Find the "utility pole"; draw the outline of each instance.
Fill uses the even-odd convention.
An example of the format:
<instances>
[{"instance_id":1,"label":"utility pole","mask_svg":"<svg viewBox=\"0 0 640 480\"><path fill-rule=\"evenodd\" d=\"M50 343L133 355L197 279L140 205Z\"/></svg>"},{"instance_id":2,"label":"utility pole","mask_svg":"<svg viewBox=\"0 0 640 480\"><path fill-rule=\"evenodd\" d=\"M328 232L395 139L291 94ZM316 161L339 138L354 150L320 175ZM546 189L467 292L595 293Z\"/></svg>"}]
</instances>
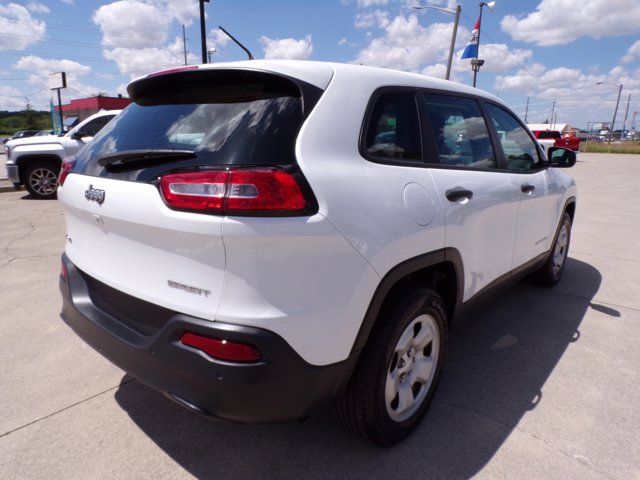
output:
<instances>
[{"instance_id":1,"label":"utility pole","mask_svg":"<svg viewBox=\"0 0 640 480\"><path fill-rule=\"evenodd\" d=\"M527 122L528 112L530 97L527 97L526 107L525 112L524 119L525 125Z\"/></svg>"},{"instance_id":2,"label":"utility pole","mask_svg":"<svg viewBox=\"0 0 640 480\"><path fill-rule=\"evenodd\" d=\"M630 102L631 98L631 94L629 94L628 97L625 113L622 130L621 138L621 140L623 135L624 137L624 133L626 129L626 125L629 111Z\"/></svg>"},{"instance_id":3,"label":"utility pole","mask_svg":"<svg viewBox=\"0 0 640 480\"><path fill-rule=\"evenodd\" d=\"M623 86L624 85L620 84L619 87L616 105L614 112L611 128L610 142L613 141L614 135L614 130L617 113L619 107L619 103Z\"/></svg>"},{"instance_id":4,"label":"utility pole","mask_svg":"<svg viewBox=\"0 0 640 480\"><path fill-rule=\"evenodd\" d=\"M211 0L199 0L200 17L201 39L202 59L202 63L205 64L207 63L207 56L206 35L205 15L204 6L204 2L209 3Z\"/></svg>"},{"instance_id":5,"label":"utility pole","mask_svg":"<svg viewBox=\"0 0 640 480\"><path fill-rule=\"evenodd\" d=\"M187 62L187 54L186 39L185 26L183 25L182 24L183 41L184 61L184 62L185 67L188 63Z\"/></svg>"},{"instance_id":6,"label":"utility pole","mask_svg":"<svg viewBox=\"0 0 640 480\"><path fill-rule=\"evenodd\" d=\"M551 116L550 118L551 124L552 129L553 127L554 117L555 113L555 109L556 101L553 101L552 108Z\"/></svg>"}]
</instances>

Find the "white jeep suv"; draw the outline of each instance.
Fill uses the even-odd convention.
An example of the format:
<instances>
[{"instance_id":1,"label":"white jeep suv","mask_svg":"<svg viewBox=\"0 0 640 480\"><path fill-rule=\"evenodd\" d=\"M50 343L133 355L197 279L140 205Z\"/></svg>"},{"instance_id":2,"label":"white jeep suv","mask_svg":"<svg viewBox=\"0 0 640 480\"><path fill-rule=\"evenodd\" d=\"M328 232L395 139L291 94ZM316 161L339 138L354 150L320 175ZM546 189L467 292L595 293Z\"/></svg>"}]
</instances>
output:
<instances>
[{"instance_id":1,"label":"white jeep suv","mask_svg":"<svg viewBox=\"0 0 640 480\"><path fill-rule=\"evenodd\" d=\"M424 415L434 395L442 369L448 326L485 294L531 273L545 286L559 281L567 253L576 197L574 181L560 169L576 162L574 152L550 148L549 161L527 128L500 99L464 85L396 71L352 65L295 61L253 61L188 67L159 72L133 81L127 88L133 103L109 124L62 171L58 196L65 209L68 239L61 269L62 318L88 343L121 368L194 412L234 421L269 422L300 419L332 402L341 421L351 430L378 445L392 445L410 433Z\"/></svg>"}]
</instances>

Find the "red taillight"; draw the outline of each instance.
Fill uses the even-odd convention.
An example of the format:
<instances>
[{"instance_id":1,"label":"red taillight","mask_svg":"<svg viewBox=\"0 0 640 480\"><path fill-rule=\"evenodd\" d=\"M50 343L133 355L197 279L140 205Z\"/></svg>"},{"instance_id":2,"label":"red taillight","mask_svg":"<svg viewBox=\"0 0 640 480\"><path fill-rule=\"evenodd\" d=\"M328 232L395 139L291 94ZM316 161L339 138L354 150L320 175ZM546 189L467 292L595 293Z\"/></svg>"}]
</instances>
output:
<instances>
[{"instance_id":1,"label":"red taillight","mask_svg":"<svg viewBox=\"0 0 640 480\"><path fill-rule=\"evenodd\" d=\"M166 175L161 178L160 185L163 196L168 206L175 209L202 211L213 213L232 215L279 215L302 214L308 210L309 203L294 175L279 169L269 168L240 170L186 172Z\"/></svg>"},{"instance_id":2,"label":"red taillight","mask_svg":"<svg viewBox=\"0 0 640 480\"><path fill-rule=\"evenodd\" d=\"M68 158L63 161L58 181L58 186L62 186L67 177L74 167L76 162L74 158Z\"/></svg>"},{"instance_id":3,"label":"red taillight","mask_svg":"<svg viewBox=\"0 0 640 480\"><path fill-rule=\"evenodd\" d=\"M183 344L198 349L215 359L237 363L251 363L258 362L262 357L259 351L253 346L243 343L206 336L188 332L182 334L180 341Z\"/></svg>"},{"instance_id":4,"label":"red taillight","mask_svg":"<svg viewBox=\"0 0 640 480\"><path fill-rule=\"evenodd\" d=\"M67 280L68 276L68 270L63 260L62 259L61 264L60 276L63 280Z\"/></svg>"}]
</instances>

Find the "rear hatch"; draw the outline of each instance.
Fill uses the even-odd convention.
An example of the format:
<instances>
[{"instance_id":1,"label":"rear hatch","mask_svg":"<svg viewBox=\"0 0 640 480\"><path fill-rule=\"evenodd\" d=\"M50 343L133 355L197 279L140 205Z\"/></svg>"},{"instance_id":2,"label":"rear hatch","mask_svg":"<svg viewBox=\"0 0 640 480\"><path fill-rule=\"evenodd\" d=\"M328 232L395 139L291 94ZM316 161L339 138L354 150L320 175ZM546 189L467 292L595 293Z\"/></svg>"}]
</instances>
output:
<instances>
[{"instance_id":1,"label":"rear hatch","mask_svg":"<svg viewBox=\"0 0 640 480\"><path fill-rule=\"evenodd\" d=\"M214 196L221 184L201 182L196 187L180 180L186 171L191 176L216 174L249 168L258 169L258 177L277 169L294 176L299 175L294 154L296 138L304 120L322 92L318 87L274 73L236 69L194 69L149 76L131 83L129 90L133 103L111 122L63 169L69 172L59 190L59 198L65 208L68 239L65 253L81 271L114 289L177 312L213 320L221 296L225 271L225 253L222 232L223 210L198 211L199 205L189 201ZM255 185L233 185L236 192L248 192L248 200L234 199L239 208L256 197ZM168 200L175 192L190 208L178 208ZM167 187L162 183L164 178L179 179ZM305 205L297 213L306 214L313 205ZM262 177L253 183L263 186Z\"/></svg>"}]
</instances>

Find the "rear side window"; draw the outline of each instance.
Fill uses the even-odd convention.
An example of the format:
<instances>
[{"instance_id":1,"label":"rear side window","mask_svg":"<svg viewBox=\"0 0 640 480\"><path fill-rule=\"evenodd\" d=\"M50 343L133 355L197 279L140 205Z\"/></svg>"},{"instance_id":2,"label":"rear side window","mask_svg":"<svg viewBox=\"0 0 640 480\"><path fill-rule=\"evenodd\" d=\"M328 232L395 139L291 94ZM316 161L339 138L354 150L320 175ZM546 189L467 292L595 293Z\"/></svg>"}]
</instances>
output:
<instances>
[{"instance_id":1,"label":"rear side window","mask_svg":"<svg viewBox=\"0 0 640 480\"><path fill-rule=\"evenodd\" d=\"M365 141L365 150L368 155L377 159L422 161L420 130L415 94L411 92L394 92L381 94L375 102L369 121Z\"/></svg>"},{"instance_id":2,"label":"rear side window","mask_svg":"<svg viewBox=\"0 0 640 480\"><path fill-rule=\"evenodd\" d=\"M129 87L134 102L103 129L78 156L74 172L128 180L149 181L171 169L247 165L259 166L295 164L295 142L304 118L301 91L291 80L271 74L246 71L202 71L168 75L141 80ZM147 152L151 150L190 151L195 154L189 158L165 158L151 161L128 159L126 165L119 164L117 169L101 158L131 152Z\"/></svg>"},{"instance_id":3,"label":"rear side window","mask_svg":"<svg viewBox=\"0 0 640 480\"><path fill-rule=\"evenodd\" d=\"M496 157L485 121L477 101L473 99L434 94L423 94L426 113L437 151L437 157L439 165L484 169L497 168Z\"/></svg>"}]
</instances>

